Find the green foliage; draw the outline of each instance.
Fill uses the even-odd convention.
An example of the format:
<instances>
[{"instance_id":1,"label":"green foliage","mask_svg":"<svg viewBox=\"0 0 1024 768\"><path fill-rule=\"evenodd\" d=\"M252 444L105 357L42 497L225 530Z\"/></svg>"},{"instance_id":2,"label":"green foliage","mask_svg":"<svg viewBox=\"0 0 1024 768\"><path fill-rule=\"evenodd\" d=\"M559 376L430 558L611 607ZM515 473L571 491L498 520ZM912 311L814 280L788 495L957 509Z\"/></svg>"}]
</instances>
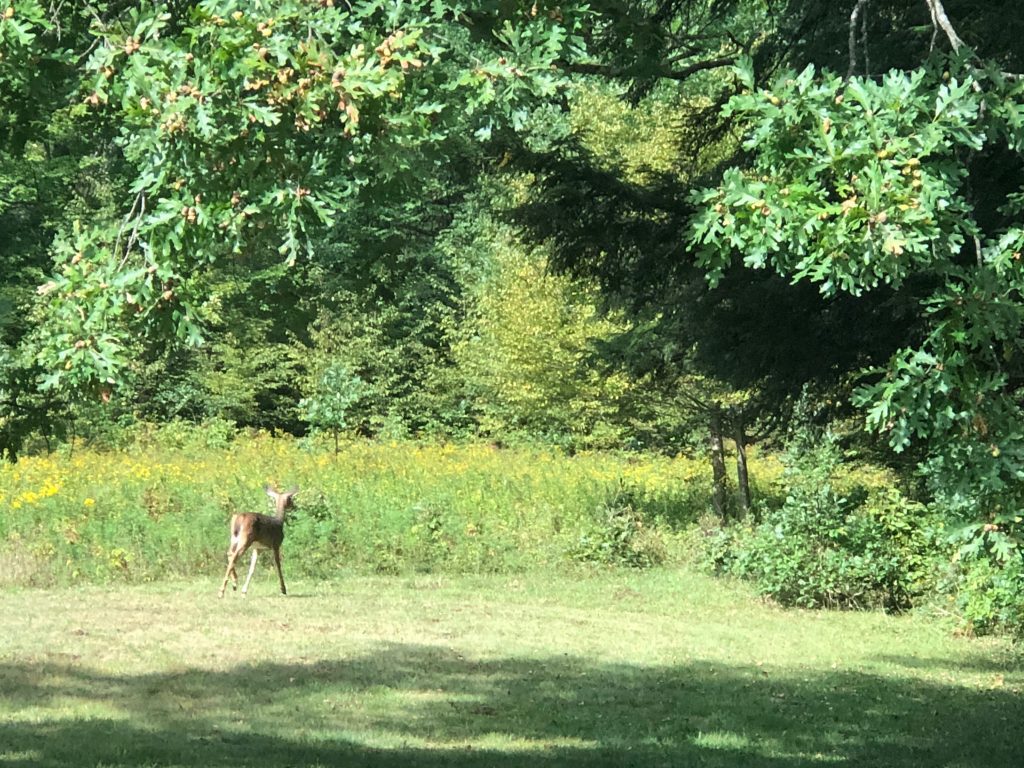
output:
<instances>
[{"instance_id":1,"label":"green foliage","mask_svg":"<svg viewBox=\"0 0 1024 768\"><path fill-rule=\"evenodd\" d=\"M603 165L617 169L625 179L636 182L649 181L651 176L664 173L677 172L685 136L680 127L680 113L685 111L685 105L676 103L678 99L667 93L660 99L649 98L636 105L631 104L612 89L599 83L582 83L572 90L569 119L573 133L580 137L581 142Z\"/></svg>"},{"instance_id":2,"label":"green foliage","mask_svg":"<svg viewBox=\"0 0 1024 768\"><path fill-rule=\"evenodd\" d=\"M963 629L970 634L985 634L1005 632L1024 637L1024 552L1021 545L1022 517L1019 512L1006 512L992 516L987 520L972 519L961 509L958 518L972 521L953 527L952 543L958 546L942 588L956 607Z\"/></svg>"},{"instance_id":3,"label":"green foliage","mask_svg":"<svg viewBox=\"0 0 1024 768\"><path fill-rule=\"evenodd\" d=\"M881 607L894 611L910 607L915 599L934 588L938 552L938 530L929 529L936 524L926 518L924 506L905 498L897 489L883 485L866 486L839 475L840 454L834 441L827 436L819 442L798 441L791 446L783 479L788 493L782 506L767 510L758 524L733 526L716 532L708 544L711 558L719 570L753 580L760 591L784 605L807 607L856 608Z\"/></svg>"},{"instance_id":4,"label":"green foliage","mask_svg":"<svg viewBox=\"0 0 1024 768\"><path fill-rule=\"evenodd\" d=\"M39 393L33 385L36 371L31 368L27 369L17 363L14 355L0 343L0 459L15 460L26 442L32 435L44 435L48 439L59 439L66 436L66 426L60 417L66 413L68 403L56 393Z\"/></svg>"},{"instance_id":5,"label":"green foliage","mask_svg":"<svg viewBox=\"0 0 1024 768\"><path fill-rule=\"evenodd\" d=\"M38 87L45 78L40 76L62 58L61 52L49 51L44 35L50 29L49 16L45 4L36 0L19 0L6 5L0 15L0 74L0 134L20 134L20 124L38 92Z\"/></svg>"},{"instance_id":6,"label":"green foliage","mask_svg":"<svg viewBox=\"0 0 1024 768\"><path fill-rule=\"evenodd\" d=\"M126 373L122 386L116 390L112 401L126 406L140 423L185 420L200 423L216 419L228 420L240 428L297 431L301 422L298 405L308 351L297 341L277 341L278 334L265 323L253 319L245 323L229 324L219 327L204 347L197 349L181 345L147 351L139 350L137 359Z\"/></svg>"},{"instance_id":7,"label":"green foliage","mask_svg":"<svg viewBox=\"0 0 1024 768\"><path fill-rule=\"evenodd\" d=\"M75 398L71 392L38 393L37 381L46 371L34 360L33 330L43 316L32 308L39 300L37 290L51 267L49 248L57 233L70 232L73 219L100 219L115 215L123 189L116 160L109 152L109 136L69 104L78 82L71 63L93 17L91 11L77 3L50 4L19 0L0 7L0 217L4 236L0 245L0 346L4 357L0 379L0 450L13 458L33 435L41 435L49 445L68 434L69 406Z\"/></svg>"},{"instance_id":8,"label":"green foliage","mask_svg":"<svg viewBox=\"0 0 1024 768\"><path fill-rule=\"evenodd\" d=\"M169 421L148 429L136 432L134 443L140 445L151 446L162 451L179 451L200 454L210 450L226 450L239 433L234 422L222 419L213 419L197 423L180 420Z\"/></svg>"},{"instance_id":9,"label":"green foliage","mask_svg":"<svg viewBox=\"0 0 1024 768\"><path fill-rule=\"evenodd\" d=\"M976 558L959 563L950 588L955 605L968 633L975 634L988 634L996 632L1007 632L1020 636L1024 634L1024 565L1019 560L1003 563L995 563L987 558Z\"/></svg>"},{"instance_id":10,"label":"green foliage","mask_svg":"<svg viewBox=\"0 0 1024 768\"><path fill-rule=\"evenodd\" d=\"M338 434L349 426L349 411L366 393L366 384L349 370L344 363L335 363L328 366L320 377L316 388L310 396L301 400L299 406L304 418L316 428L330 430L334 436L336 454L338 450Z\"/></svg>"},{"instance_id":11,"label":"green foliage","mask_svg":"<svg viewBox=\"0 0 1024 768\"><path fill-rule=\"evenodd\" d=\"M352 213L352 225L341 223L332 232L309 284L316 315L311 325L312 375L335 362L343 363L368 385L361 400L353 406L350 423L366 434L410 435L458 433L465 423L457 414L462 396L460 376L452 376L451 335L460 322L460 309L467 283L466 264L474 257L449 248L450 233L484 204L479 198L458 199L476 178L476 170L460 168L458 172L431 182L437 198L435 202L380 208L367 205Z\"/></svg>"},{"instance_id":12,"label":"green foliage","mask_svg":"<svg viewBox=\"0 0 1024 768\"><path fill-rule=\"evenodd\" d=\"M694 200L703 211L693 220L692 239L703 246L700 257L712 280L718 279L736 251L742 252L744 265L755 268L769 267L796 280L811 279L826 293L842 291L858 294L884 283L898 286L914 271L951 263L968 238L977 234L964 184L967 169L956 161L961 152L980 149L986 140L980 118L983 100L973 77L950 78L939 63L908 73L892 71L877 82L866 78L845 79L826 71L819 76L811 65L798 74L787 71L778 77L771 88L733 97L725 111L750 126L743 147L756 151L750 170L729 169L718 189L696 193ZM755 88L749 63L737 69L737 77L747 89Z\"/></svg>"},{"instance_id":13,"label":"green foliage","mask_svg":"<svg viewBox=\"0 0 1024 768\"><path fill-rule=\"evenodd\" d=\"M267 429L293 428L298 420L298 383L302 369L299 351L292 345L263 342L254 345L229 335L216 340L200 353L196 372L204 390L203 400L208 418L218 417L229 420L241 426Z\"/></svg>"},{"instance_id":14,"label":"green foliage","mask_svg":"<svg viewBox=\"0 0 1024 768\"><path fill-rule=\"evenodd\" d=\"M1024 435L1019 430L1022 318L1019 296L1024 285L1019 172L990 179L990 168L1001 164L1019 170L1024 127L1018 116L1024 99L1024 83L966 52L961 56L933 56L924 66L905 72L895 70L878 79L839 76L809 68L780 75L769 89L758 88L748 64L738 68L736 75L748 92L732 99L728 111L746 123L750 168L727 171L719 188L699 192L692 198L699 208L690 232L713 281L740 252L747 267L771 269L788 278L814 282L824 294L914 288L926 326L884 365L868 372L854 399L865 411L868 429L886 436L895 452L921 448L927 457L921 468L938 502L950 515L984 524L998 520L1009 535L992 537L996 558L1016 557Z\"/></svg>"},{"instance_id":15,"label":"green foliage","mask_svg":"<svg viewBox=\"0 0 1024 768\"><path fill-rule=\"evenodd\" d=\"M687 459L581 454L571 458L546 449L499 450L492 447L358 442L344 443L337 454L316 442L274 439L259 433L241 436L230 422L218 421L199 427L180 421L160 426L120 449L62 449L47 457L22 457L17 464L0 466L0 501L10 513L0 518L0 539L7 554L21 564L27 583L133 581L222 573L230 514L268 509L262 484L295 485L302 489L286 528L285 571L294 575L331 576L341 569L358 572L521 572L537 568L563 567L583 536L620 527L630 535L613 562L637 564L663 557L672 540L658 533L661 519L681 525L695 516L693 478L701 475L698 463ZM643 528L636 527L639 512L630 512L624 527L611 518L609 488L630 487L633 510L643 510Z\"/></svg>"},{"instance_id":16,"label":"green foliage","mask_svg":"<svg viewBox=\"0 0 1024 768\"><path fill-rule=\"evenodd\" d=\"M1024 80L1004 72L1021 66L1013 18L991 35L997 13L979 10L963 27L987 60L967 52L905 64L930 45L919 28L881 38L881 14L865 21L851 66L885 75L844 78L808 61L820 45L799 30L809 17L824 19L825 38L848 23L848 10L796 2L768 15L762 3L558 4L286 0L50 3L11 0L0 9L0 450L8 458L70 445L126 446L138 419L165 422L151 438L157 446L232 451L238 428L302 431L347 429L375 436L485 437L499 444L545 441L573 449L684 445L692 436L702 400L761 408L768 428L784 420L796 387L819 384L830 409L854 387L848 372L889 359L862 379L856 397L871 428L899 451L928 456L922 467L937 508L961 522L961 606L976 627L1015 626L1011 607L1024 535L1024 413L1022 168ZM804 604L905 604L923 589L931 568L931 520L895 490L859 492L835 459L808 449L819 465L794 462L786 497L755 530L733 529L726 557L769 580L781 599ZM542 530L434 487L429 494L374 495L381 520L351 524L335 515L340 493L321 490L293 522L299 542L330 541L310 573L344 556L381 570L502 570L520 563L515 527L550 544L544 555L641 565L661 557L660 516L649 500L574 498L571 525L541 503ZM63 543L49 520L33 521L52 537L25 561L76 563L85 578L150 576L145 514L177 505L211 516L253 502L241 487L216 498L185 489L147 499L134 487L84 522L68 506L47 509L73 521ZM548 240L535 249L500 220L510 207L526 203ZM735 152L740 131L744 165L724 172L717 189L686 193ZM703 502L692 487L663 505L684 520ZM742 49L754 55L725 77L714 73ZM911 24L907 2L886 12L885 23ZM636 316L602 312L610 295ZM880 55L891 40L912 38L917 45ZM740 91L718 116L715 102L737 85ZM557 272L575 266L587 282Z\"/></svg>"},{"instance_id":17,"label":"green foliage","mask_svg":"<svg viewBox=\"0 0 1024 768\"><path fill-rule=\"evenodd\" d=\"M140 334L198 343L209 312L210 282L217 266L250 253L277 253L283 264L311 251L312 237L363 197L400 205L457 143L447 139L523 121L523 112L534 99L552 97L560 85L551 63L582 48L578 30L587 9L520 14L499 4L478 15L461 4L415 3L392 6L375 2L343 3L206 0L185 5L158 3L95 16L94 38L84 71L78 71L85 104L115 133L132 171L134 200L121 220L105 219L77 228L54 247L55 274L46 284L36 342L38 361L50 371L47 386L116 383L129 357L128 340ZM33 23L44 30L49 22L37 17Z\"/></svg>"},{"instance_id":18,"label":"green foliage","mask_svg":"<svg viewBox=\"0 0 1024 768\"><path fill-rule=\"evenodd\" d=\"M580 562L639 568L646 568L662 564L667 556L667 547L661 532L640 507L643 497L632 489L620 485L596 511L596 525L593 530L584 533L569 554L571 558Z\"/></svg>"},{"instance_id":19,"label":"green foliage","mask_svg":"<svg viewBox=\"0 0 1024 768\"><path fill-rule=\"evenodd\" d=\"M482 434L505 439L517 435L534 436L576 447L607 447L621 443L620 403L631 385L623 373L603 369L597 361L595 345L623 329L623 320L598 314L596 293L584 283L550 273L543 252L533 251L501 234L493 243L494 272L480 287L453 353L473 399Z\"/></svg>"}]
</instances>

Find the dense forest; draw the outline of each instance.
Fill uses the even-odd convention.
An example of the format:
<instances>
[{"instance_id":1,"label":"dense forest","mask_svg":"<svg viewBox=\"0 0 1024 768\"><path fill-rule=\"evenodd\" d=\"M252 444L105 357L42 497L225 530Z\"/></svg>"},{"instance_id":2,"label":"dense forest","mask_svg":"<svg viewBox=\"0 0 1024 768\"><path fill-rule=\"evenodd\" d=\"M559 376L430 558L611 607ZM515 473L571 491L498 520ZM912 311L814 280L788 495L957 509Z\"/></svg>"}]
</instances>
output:
<instances>
[{"instance_id":1,"label":"dense forest","mask_svg":"<svg viewBox=\"0 0 1024 768\"><path fill-rule=\"evenodd\" d=\"M780 526L851 551L890 609L911 603L911 586L892 583L941 551L942 569L930 586L957 595L976 627L1024 627L1024 104L1024 16L1010 0L646 0L638 2L239 0L102 1L0 0L0 452L10 461L78 442L113 448L154 424L186 423L235 431L364 438L684 454L708 462L708 506L726 525L713 536L717 567L781 579ZM789 456L789 495L773 510L752 499L745 458L748 445ZM880 468L899 486L870 502L829 482L841 465ZM800 593L791 603L857 604L857 597L819 600Z\"/></svg>"}]
</instances>

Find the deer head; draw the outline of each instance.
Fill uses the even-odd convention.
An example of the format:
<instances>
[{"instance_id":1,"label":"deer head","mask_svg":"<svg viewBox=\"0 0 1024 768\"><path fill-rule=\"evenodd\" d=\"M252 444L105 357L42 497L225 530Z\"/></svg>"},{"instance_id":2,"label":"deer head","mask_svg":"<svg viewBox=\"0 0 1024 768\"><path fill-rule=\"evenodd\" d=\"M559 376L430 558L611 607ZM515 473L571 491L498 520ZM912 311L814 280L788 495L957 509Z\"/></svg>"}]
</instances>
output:
<instances>
[{"instance_id":1,"label":"deer head","mask_svg":"<svg viewBox=\"0 0 1024 768\"><path fill-rule=\"evenodd\" d=\"M274 503L276 517L283 519L287 510L293 507L293 498L299 493L298 488L294 487L286 491L280 492L268 485L263 488Z\"/></svg>"}]
</instances>

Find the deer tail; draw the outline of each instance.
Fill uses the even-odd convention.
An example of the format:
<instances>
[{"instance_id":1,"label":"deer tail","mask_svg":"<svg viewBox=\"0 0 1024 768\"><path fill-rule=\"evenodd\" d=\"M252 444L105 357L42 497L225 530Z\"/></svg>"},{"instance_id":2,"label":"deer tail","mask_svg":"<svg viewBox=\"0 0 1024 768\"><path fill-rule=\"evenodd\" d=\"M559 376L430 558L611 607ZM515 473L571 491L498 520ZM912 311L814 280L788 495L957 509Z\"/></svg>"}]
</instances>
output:
<instances>
[{"instance_id":1,"label":"deer tail","mask_svg":"<svg viewBox=\"0 0 1024 768\"><path fill-rule=\"evenodd\" d=\"M238 545L241 532L241 522L238 515L233 515L231 521L230 527L231 533L231 537L229 545L228 554L232 554L236 549Z\"/></svg>"}]
</instances>

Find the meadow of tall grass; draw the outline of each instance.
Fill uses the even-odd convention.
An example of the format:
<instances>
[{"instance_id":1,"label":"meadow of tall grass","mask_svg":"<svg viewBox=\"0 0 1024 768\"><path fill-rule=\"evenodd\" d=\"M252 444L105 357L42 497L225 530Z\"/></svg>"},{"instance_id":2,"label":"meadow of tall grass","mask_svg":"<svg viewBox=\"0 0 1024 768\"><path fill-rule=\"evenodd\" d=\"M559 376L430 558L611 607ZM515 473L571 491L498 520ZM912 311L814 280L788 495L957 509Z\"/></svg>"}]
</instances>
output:
<instances>
[{"instance_id":1,"label":"meadow of tall grass","mask_svg":"<svg viewBox=\"0 0 1024 768\"><path fill-rule=\"evenodd\" d=\"M439 445L395 442L349 442L336 454L329 445L258 435L207 445L199 434L142 440L123 450L67 449L0 467L0 506L0 583L35 586L81 582L146 581L216 572L223 567L229 517L238 511L268 511L262 485L297 486L301 490L285 531L285 575L328 577L337 572L392 573L439 571L466 573L513 572L582 560L646 564L672 557L674 537L705 511L709 481L703 462L691 458L624 454L566 454L546 449L501 449L488 445Z\"/></svg>"}]
</instances>

